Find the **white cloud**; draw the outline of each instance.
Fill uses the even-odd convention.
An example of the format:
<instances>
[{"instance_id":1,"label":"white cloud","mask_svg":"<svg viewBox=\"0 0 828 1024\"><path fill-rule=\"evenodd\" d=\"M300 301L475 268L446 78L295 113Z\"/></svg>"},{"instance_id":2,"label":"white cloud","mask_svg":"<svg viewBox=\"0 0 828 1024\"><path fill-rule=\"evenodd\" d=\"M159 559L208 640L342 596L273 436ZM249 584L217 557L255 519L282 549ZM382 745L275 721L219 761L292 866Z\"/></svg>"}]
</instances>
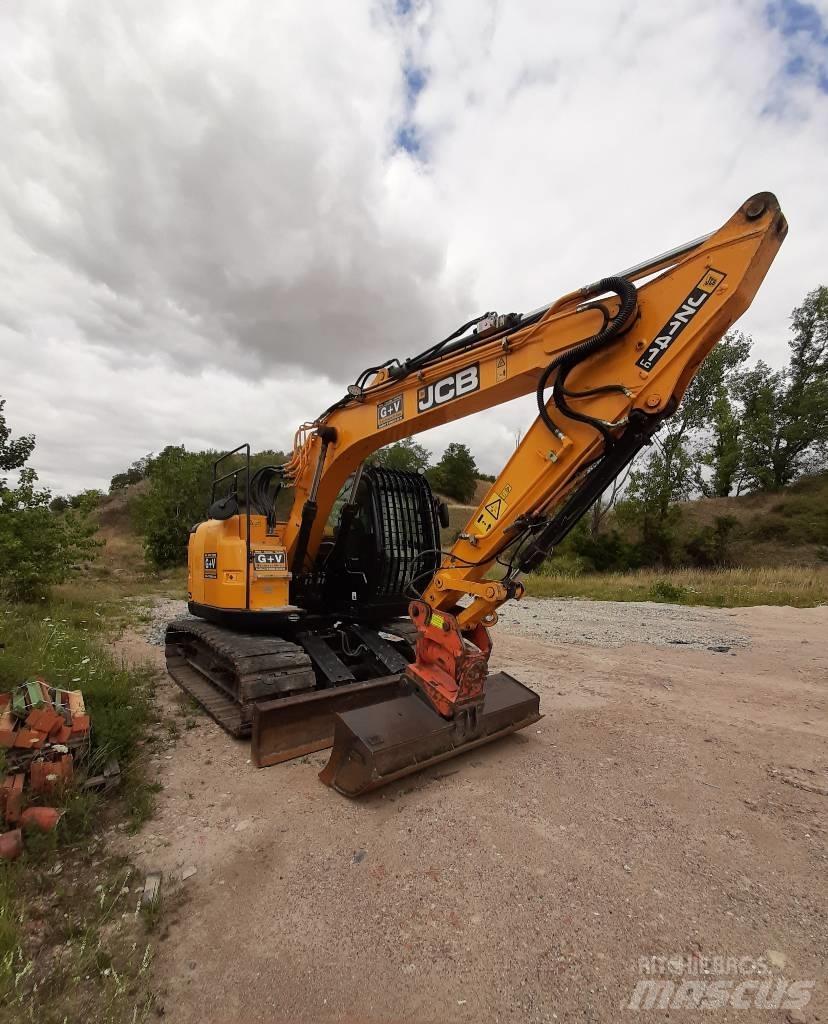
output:
<instances>
[{"instance_id":1,"label":"white cloud","mask_svg":"<svg viewBox=\"0 0 828 1024\"><path fill-rule=\"evenodd\" d=\"M7 143L0 167L0 387L13 428L38 432L36 463L46 481L62 490L101 484L135 457L173 441L222 447L246 439L284 448L298 423L322 409L365 364L418 351L476 311L532 308L577 284L623 267L717 226L755 190L776 190L792 226L788 239L743 326L755 333L758 354L778 364L784 356L787 315L804 294L827 277L821 223L828 170L828 95L820 88L821 44L805 31L783 32L760 2L632 2L615 13L596 0L550 5L539 0L422 2L402 14L389 3L313 4L179 0L173 5L9 1L0 10L0 128ZM451 438L469 442L484 469L495 471L514 445L514 431L533 417L526 400L423 437L437 451ZM395 145L403 125L422 148L414 156ZM406 94L405 68L425 78L416 98Z\"/></svg>"}]
</instances>

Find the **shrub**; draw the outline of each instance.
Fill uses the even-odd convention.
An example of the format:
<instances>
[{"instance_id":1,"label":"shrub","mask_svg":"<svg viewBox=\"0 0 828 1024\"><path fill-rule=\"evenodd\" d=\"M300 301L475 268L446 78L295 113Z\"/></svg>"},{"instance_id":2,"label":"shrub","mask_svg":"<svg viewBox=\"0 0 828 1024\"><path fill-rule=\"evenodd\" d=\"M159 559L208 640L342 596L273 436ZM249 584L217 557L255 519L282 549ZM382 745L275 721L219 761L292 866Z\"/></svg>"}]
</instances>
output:
<instances>
[{"instance_id":1,"label":"shrub","mask_svg":"<svg viewBox=\"0 0 828 1024\"><path fill-rule=\"evenodd\" d=\"M733 516L716 516L712 526L705 526L689 539L685 545L686 551L693 565L702 567L725 566L731 563L731 544L734 532L738 526L738 522Z\"/></svg>"},{"instance_id":2,"label":"shrub","mask_svg":"<svg viewBox=\"0 0 828 1024\"><path fill-rule=\"evenodd\" d=\"M594 537L584 529L573 531L572 544L573 549L588 565L591 570L599 572L622 571L639 567L641 554L638 546L627 542L617 530L613 529Z\"/></svg>"},{"instance_id":3,"label":"shrub","mask_svg":"<svg viewBox=\"0 0 828 1024\"><path fill-rule=\"evenodd\" d=\"M90 555L95 546L92 536L95 530L82 513L53 511L50 506L52 499L50 491L37 487L37 473L25 465L34 449L34 437L12 439L3 414L4 403L0 399L0 471L19 471L16 485L11 487L6 478L0 477L0 591L10 599L30 601L44 596L51 584L62 582L70 576L80 562Z\"/></svg>"},{"instance_id":4,"label":"shrub","mask_svg":"<svg viewBox=\"0 0 828 1024\"><path fill-rule=\"evenodd\" d=\"M689 591L685 587L671 583L666 580L658 580L651 587L648 594L649 598L653 601L671 603L684 603L689 596Z\"/></svg>"}]
</instances>

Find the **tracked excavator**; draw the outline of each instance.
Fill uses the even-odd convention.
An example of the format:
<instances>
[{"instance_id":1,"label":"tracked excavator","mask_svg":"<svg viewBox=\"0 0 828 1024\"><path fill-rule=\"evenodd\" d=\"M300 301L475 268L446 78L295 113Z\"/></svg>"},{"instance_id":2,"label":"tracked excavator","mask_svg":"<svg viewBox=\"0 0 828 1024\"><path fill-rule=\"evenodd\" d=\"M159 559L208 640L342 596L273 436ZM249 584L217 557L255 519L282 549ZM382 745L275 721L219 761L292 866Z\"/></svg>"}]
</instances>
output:
<instances>
[{"instance_id":1,"label":"tracked excavator","mask_svg":"<svg viewBox=\"0 0 828 1024\"><path fill-rule=\"evenodd\" d=\"M674 411L703 359L752 301L786 234L787 225L774 194L760 193L748 199L720 229L618 273L597 280L527 314L485 312L416 356L368 367L333 405L298 430L291 458L284 465L255 467L246 444L215 461L209 518L191 529L187 575L190 617L169 623L166 639L167 664L173 678L232 734L251 737L254 762L261 767L333 746L321 781L352 797L537 722L541 714L538 694L504 672L487 671L499 605L523 596L522 574L537 568ZM447 511L422 475L372 465L372 454L389 443L533 392L539 415L450 547L440 546Z\"/></svg>"}]
</instances>

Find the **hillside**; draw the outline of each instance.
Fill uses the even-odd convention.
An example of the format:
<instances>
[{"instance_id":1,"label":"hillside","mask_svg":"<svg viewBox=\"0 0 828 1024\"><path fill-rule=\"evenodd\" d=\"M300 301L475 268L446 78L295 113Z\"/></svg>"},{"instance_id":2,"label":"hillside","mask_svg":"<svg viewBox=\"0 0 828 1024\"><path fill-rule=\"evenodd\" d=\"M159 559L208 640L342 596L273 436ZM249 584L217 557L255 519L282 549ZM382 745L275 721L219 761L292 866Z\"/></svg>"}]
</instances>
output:
<instances>
[{"instance_id":1,"label":"hillside","mask_svg":"<svg viewBox=\"0 0 828 1024\"><path fill-rule=\"evenodd\" d=\"M733 563L749 567L807 566L825 563L828 558L828 472L803 478L781 492L770 494L764 493L725 498L705 498L682 503L683 529L689 533L710 525L719 517L728 517L735 521L731 549ZM99 525L97 537L102 542L101 561L113 573L139 572L144 568L141 540L132 526L129 507L132 499L146 489L148 481L142 481L104 498L96 513ZM443 545L450 545L457 534L466 524L476 504L460 505L449 501L450 526L441 532ZM480 479L473 502L480 502L493 484Z\"/></svg>"},{"instance_id":2,"label":"hillside","mask_svg":"<svg viewBox=\"0 0 828 1024\"><path fill-rule=\"evenodd\" d=\"M718 518L728 518L734 521L732 532L731 557L734 564L750 567L808 566L828 562L828 472L804 477L779 493L760 493L724 498L701 498L679 504L682 514L682 532L691 535L705 527L712 526ZM480 480L472 505L458 505L449 501L451 526L443 532L443 544L450 544L467 522L475 506L488 492L493 484ZM611 515L606 528L614 525Z\"/></svg>"},{"instance_id":3,"label":"hillside","mask_svg":"<svg viewBox=\"0 0 828 1024\"><path fill-rule=\"evenodd\" d=\"M149 480L143 480L137 483L116 491L103 499L96 511L98 526L96 538L102 545L100 552L100 560L106 569L114 574L126 574L140 572L145 568L142 541L132 525L129 502L146 490L149 484Z\"/></svg>"},{"instance_id":4,"label":"hillside","mask_svg":"<svg viewBox=\"0 0 828 1024\"><path fill-rule=\"evenodd\" d=\"M828 472L804 477L779 493L760 493L728 498L704 498L680 504L688 531L713 524L717 517L729 517L737 522L733 532L732 559L735 563L749 567L775 567L785 565L803 565L824 564L828 559Z\"/></svg>"}]
</instances>

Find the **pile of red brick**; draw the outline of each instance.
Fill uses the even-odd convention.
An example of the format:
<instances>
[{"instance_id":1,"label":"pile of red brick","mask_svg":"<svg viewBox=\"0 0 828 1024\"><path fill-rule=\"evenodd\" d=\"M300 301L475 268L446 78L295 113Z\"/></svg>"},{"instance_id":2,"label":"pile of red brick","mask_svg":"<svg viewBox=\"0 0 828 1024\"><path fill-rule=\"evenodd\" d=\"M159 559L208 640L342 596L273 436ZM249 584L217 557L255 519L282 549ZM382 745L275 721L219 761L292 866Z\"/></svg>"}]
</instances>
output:
<instances>
[{"instance_id":1,"label":"pile of red brick","mask_svg":"<svg viewBox=\"0 0 828 1024\"><path fill-rule=\"evenodd\" d=\"M12 693L0 693L0 749L6 749L8 761L24 759L27 753L40 751L54 745L74 746L87 740L90 729L90 719L86 712L81 691L69 691L50 687L42 678L28 681Z\"/></svg>"},{"instance_id":2,"label":"pile of red brick","mask_svg":"<svg viewBox=\"0 0 828 1024\"><path fill-rule=\"evenodd\" d=\"M91 723L80 691L67 691L50 687L41 679L29 681L11 693L0 694L0 748L4 753L7 774L0 781L0 817L11 830L0 836L0 856L12 860L22 851L22 834L19 825L51 829L57 822L60 813L46 806L23 809L25 788L37 799L63 791L72 781L76 756L81 755L88 745Z\"/></svg>"}]
</instances>

